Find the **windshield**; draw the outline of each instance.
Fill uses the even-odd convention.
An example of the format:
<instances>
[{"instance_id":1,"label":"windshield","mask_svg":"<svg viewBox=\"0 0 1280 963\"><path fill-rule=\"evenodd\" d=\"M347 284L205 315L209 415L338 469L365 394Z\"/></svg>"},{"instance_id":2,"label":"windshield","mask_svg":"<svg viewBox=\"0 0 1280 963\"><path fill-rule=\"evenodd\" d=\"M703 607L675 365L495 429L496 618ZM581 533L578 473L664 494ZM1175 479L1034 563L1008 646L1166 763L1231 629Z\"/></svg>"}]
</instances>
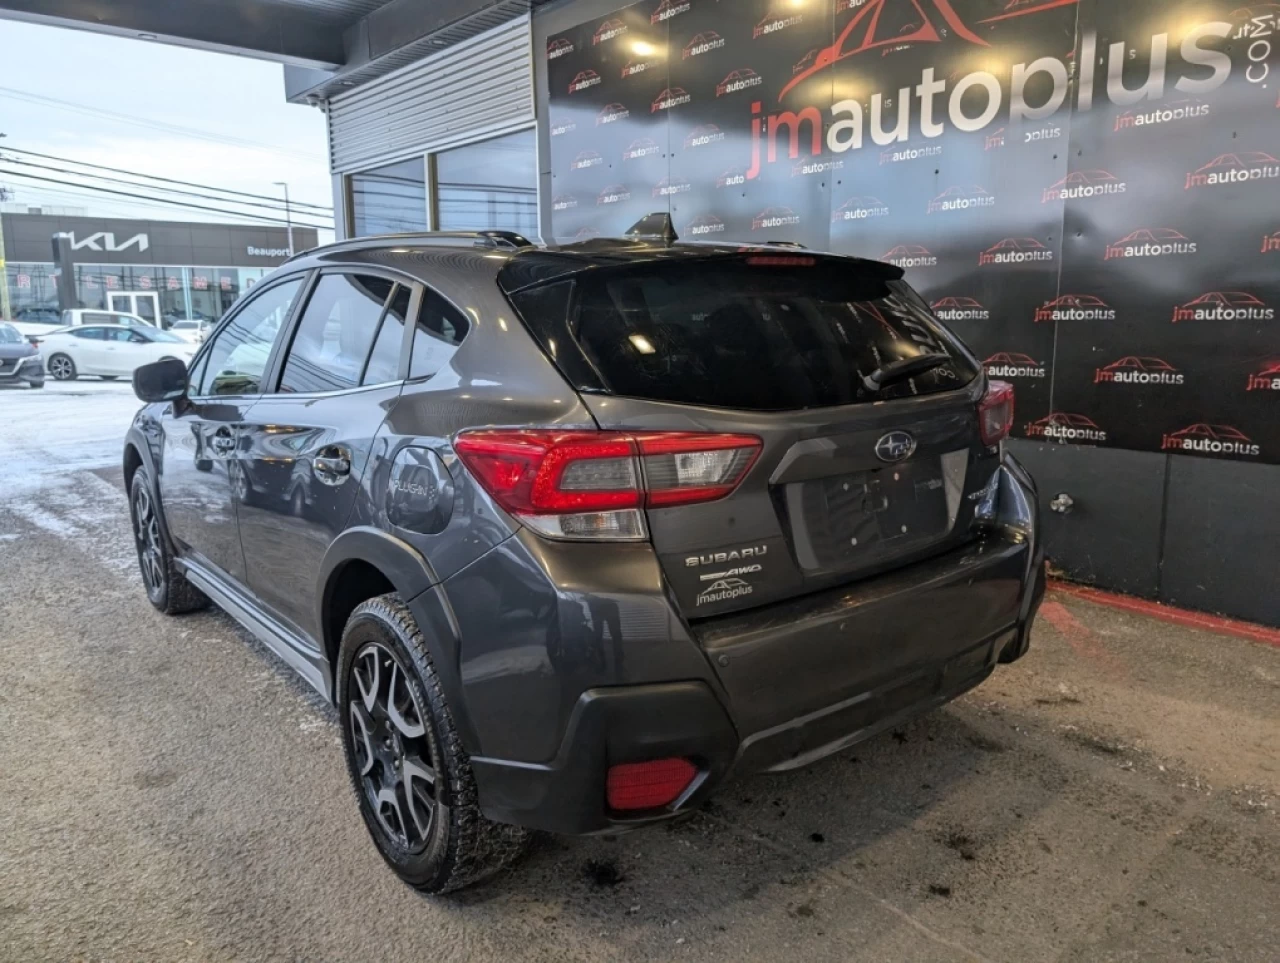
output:
<instances>
[{"instance_id":1,"label":"windshield","mask_svg":"<svg viewBox=\"0 0 1280 963\"><path fill-rule=\"evenodd\" d=\"M812 256L762 254L598 269L514 294L512 300L548 350L556 334L547 324L559 322L600 382L582 387L643 399L760 411L837 406L953 390L970 382L978 373L977 363L940 325L908 284L849 260ZM933 369L876 384L886 366L931 354L944 356Z\"/></svg>"},{"instance_id":2,"label":"windshield","mask_svg":"<svg viewBox=\"0 0 1280 963\"><path fill-rule=\"evenodd\" d=\"M25 340L18 331L17 329L7 324L0 324L0 343L21 343Z\"/></svg>"}]
</instances>

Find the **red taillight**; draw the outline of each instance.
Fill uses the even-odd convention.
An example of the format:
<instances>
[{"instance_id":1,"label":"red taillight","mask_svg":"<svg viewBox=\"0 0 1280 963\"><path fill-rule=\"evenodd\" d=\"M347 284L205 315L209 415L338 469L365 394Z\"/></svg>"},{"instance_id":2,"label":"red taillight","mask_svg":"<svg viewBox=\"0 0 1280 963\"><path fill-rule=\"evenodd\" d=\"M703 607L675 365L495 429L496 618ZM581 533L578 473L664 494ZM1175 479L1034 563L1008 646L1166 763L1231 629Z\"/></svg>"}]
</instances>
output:
<instances>
[{"instance_id":1,"label":"red taillight","mask_svg":"<svg viewBox=\"0 0 1280 963\"><path fill-rule=\"evenodd\" d=\"M800 267L813 267L817 262L813 257L804 257L780 255L754 255L746 258L746 263L751 266Z\"/></svg>"},{"instance_id":2,"label":"red taillight","mask_svg":"<svg viewBox=\"0 0 1280 963\"><path fill-rule=\"evenodd\" d=\"M1000 381L989 381L986 392L978 406L978 414L980 433L983 443L988 446L995 446L1008 435L1012 427L1014 416L1014 390L1011 384Z\"/></svg>"},{"instance_id":3,"label":"red taillight","mask_svg":"<svg viewBox=\"0 0 1280 963\"><path fill-rule=\"evenodd\" d=\"M561 431L550 429L464 431L455 439L455 451L497 503L545 535L578 538L644 538L645 531L639 509L691 504L725 497L736 488L761 450L761 440L755 436L669 432Z\"/></svg>"},{"instance_id":4,"label":"red taillight","mask_svg":"<svg viewBox=\"0 0 1280 963\"><path fill-rule=\"evenodd\" d=\"M631 811L652 809L668 805L680 797L697 776L697 768L689 760L681 758L669 758L639 763L620 764L610 767L607 776L606 795L609 808L616 811Z\"/></svg>"}]
</instances>

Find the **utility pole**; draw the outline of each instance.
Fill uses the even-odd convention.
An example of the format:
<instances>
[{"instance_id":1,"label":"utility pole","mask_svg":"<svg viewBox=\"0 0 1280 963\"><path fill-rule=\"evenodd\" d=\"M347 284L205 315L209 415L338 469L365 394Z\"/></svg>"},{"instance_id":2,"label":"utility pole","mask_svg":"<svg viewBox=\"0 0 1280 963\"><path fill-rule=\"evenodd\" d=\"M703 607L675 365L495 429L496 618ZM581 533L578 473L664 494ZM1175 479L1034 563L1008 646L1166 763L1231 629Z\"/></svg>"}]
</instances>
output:
<instances>
[{"instance_id":1,"label":"utility pole","mask_svg":"<svg viewBox=\"0 0 1280 963\"><path fill-rule=\"evenodd\" d=\"M11 309L4 238L3 224L0 222L0 320L11 320ZM0 202L7 200L11 194L7 189L0 186ZM0 133L0 139L5 137L5 133Z\"/></svg>"},{"instance_id":2,"label":"utility pole","mask_svg":"<svg viewBox=\"0 0 1280 963\"><path fill-rule=\"evenodd\" d=\"M283 188L285 207L287 231L287 246L291 257L295 253L289 194L289 190L287 182L273 182L273 186L280 186Z\"/></svg>"}]
</instances>

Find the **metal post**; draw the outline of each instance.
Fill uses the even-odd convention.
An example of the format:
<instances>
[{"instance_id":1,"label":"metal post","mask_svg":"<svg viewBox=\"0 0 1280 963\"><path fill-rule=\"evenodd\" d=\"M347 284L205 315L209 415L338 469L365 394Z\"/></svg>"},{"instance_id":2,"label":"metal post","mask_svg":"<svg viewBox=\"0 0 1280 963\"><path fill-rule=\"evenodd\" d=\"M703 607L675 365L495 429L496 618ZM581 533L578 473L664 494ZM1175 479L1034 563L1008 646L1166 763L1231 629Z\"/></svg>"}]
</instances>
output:
<instances>
[{"instance_id":1,"label":"metal post","mask_svg":"<svg viewBox=\"0 0 1280 963\"><path fill-rule=\"evenodd\" d=\"M12 320L11 309L4 236L3 217L0 215L0 320ZM4 200L7 195L5 189L0 189L0 201Z\"/></svg>"},{"instance_id":2,"label":"metal post","mask_svg":"<svg viewBox=\"0 0 1280 963\"><path fill-rule=\"evenodd\" d=\"M289 191L287 182L274 182L274 186L280 186L283 188L285 207L287 231L287 246L291 257L295 252L289 195Z\"/></svg>"}]
</instances>

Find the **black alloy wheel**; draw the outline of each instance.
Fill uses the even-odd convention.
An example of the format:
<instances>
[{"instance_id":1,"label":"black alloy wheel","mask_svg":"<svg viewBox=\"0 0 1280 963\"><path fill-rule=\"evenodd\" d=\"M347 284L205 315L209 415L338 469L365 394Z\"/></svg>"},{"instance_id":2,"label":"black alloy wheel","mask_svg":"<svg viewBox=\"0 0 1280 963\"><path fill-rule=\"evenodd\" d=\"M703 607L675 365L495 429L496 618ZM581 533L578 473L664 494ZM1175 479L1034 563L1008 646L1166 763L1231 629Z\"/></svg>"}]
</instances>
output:
<instances>
[{"instance_id":1,"label":"black alloy wheel","mask_svg":"<svg viewBox=\"0 0 1280 963\"><path fill-rule=\"evenodd\" d=\"M437 769L426 733L422 708L408 681L406 670L394 653L377 642L369 642L357 653L351 669L352 683L348 688L347 717L356 765L368 807L390 842L410 855L425 851L436 817L448 819L447 807L437 796Z\"/></svg>"},{"instance_id":2,"label":"black alloy wheel","mask_svg":"<svg viewBox=\"0 0 1280 963\"><path fill-rule=\"evenodd\" d=\"M149 598L154 602L164 597L166 585L165 561L158 521L152 496L147 486L135 484L132 495L133 521L134 534L143 581Z\"/></svg>"},{"instance_id":3,"label":"black alloy wheel","mask_svg":"<svg viewBox=\"0 0 1280 963\"><path fill-rule=\"evenodd\" d=\"M345 626L335 667L336 698L348 772L362 818L382 857L403 881L421 891L437 895L457 890L491 877L520 856L530 835L520 827L492 822L483 816L468 754L462 746L425 638L409 608L397 594L391 593L367 600L356 607Z\"/></svg>"},{"instance_id":4,"label":"black alloy wheel","mask_svg":"<svg viewBox=\"0 0 1280 963\"><path fill-rule=\"evenodd\" d=\"M189 582L179 566L175 565L169 543L161 523L160 508L147 469L139 466L135 471L129 485L129 503L132 526L141 574L148 598L156 609L170 615L193 611L206 607L210 601L201 591Z\"/></svg>"}]
</instances>

